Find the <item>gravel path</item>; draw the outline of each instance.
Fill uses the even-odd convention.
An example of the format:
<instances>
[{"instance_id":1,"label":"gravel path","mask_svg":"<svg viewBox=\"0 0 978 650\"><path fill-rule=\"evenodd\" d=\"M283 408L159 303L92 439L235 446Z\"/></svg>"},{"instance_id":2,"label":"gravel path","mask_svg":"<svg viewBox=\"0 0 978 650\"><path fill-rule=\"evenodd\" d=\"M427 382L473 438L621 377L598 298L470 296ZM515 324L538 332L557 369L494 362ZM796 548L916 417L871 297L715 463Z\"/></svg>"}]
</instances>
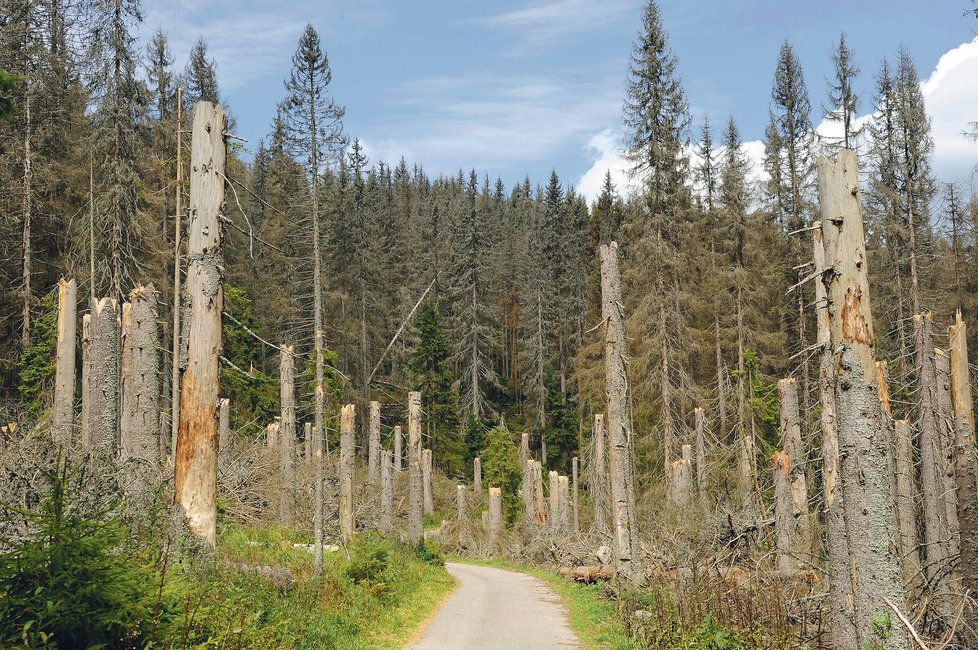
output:
<instances>
[{"instance_id":1,"label":"gravel path","mask_svg":"<svg viewBox=\"0 0 978 650\"><path fill-rule=\"evenodd\" d=\"M446 568L455 577L458 584L452 595L434 616L416 644L412 646L413 650L471 649L480 648L507 650L545 650L581 647L578 640L570 628L567 613L558 595L539 579L521 573L480 566L449 563Z\"/></svg>"}]
</instances>

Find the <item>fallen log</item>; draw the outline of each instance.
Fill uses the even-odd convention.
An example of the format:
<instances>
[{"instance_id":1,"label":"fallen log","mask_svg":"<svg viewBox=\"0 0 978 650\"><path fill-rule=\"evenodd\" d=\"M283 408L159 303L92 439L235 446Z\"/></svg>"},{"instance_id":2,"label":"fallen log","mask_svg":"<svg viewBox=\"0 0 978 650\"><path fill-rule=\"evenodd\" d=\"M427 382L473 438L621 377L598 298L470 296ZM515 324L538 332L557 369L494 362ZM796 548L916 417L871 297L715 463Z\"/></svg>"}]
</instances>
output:
<instances>
[{"instance_id":1,"label":"fallen log","mask_svg":"<svg viewBox=\"0 0 978 650\"><path fill-rule=\"evenodd\" d=\"M577 582L589 584L599 581L604 581L611 580L614 575L614 570L612 566L608 565L597 565L593 566L564 567L559 569L559 576L570 578Z\"/></svg>"}]
</instances>

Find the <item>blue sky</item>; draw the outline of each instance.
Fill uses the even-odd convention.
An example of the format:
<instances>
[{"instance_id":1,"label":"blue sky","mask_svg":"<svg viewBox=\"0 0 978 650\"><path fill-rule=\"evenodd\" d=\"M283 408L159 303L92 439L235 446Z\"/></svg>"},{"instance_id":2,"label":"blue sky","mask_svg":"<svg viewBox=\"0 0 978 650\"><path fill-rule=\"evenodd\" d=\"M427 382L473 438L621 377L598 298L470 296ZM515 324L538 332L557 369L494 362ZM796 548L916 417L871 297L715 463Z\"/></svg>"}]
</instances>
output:
<instances>
[{"instance_id":1,"label":"blue sky","mask_svg":"<svg viewBox=\"0 0 978 650\"><path fill-rule=\"evenodd\" d=\"M470 0L305 0L291 1L177 0L165 3L146 0L143 37L161 26L170 36L179 67L198 35L206 39L217 65L222 92L238 120L238 132L254 145L267 133L299 35L308 21L319 30L332 63L334 97L347 108L346 131L364 142L371 162L406 158L437 174L473 167L511 184L526 175L542 183L552 169L590 194L606 168L622 174L617 152L620 135L620 109L629 53L642 14L642 0L511 0L487 3ZM949 180L965 181L978 159L978 145L967 144L960 136L968 121L978 119L978 21L963 16L971 0L886 0L801 2L794 0L663 0L660 4L697 126L706 112L719 124L732 112L747 141L760 139L767 118L772 74L780 42L787 38L794 44L804 66L817 124L821 116L830 51L844 26L861 66L862 112L869 112L869 87L880 60L904 45L916 59L934 117L938 173Z\"/></svg>"}]
</instances>

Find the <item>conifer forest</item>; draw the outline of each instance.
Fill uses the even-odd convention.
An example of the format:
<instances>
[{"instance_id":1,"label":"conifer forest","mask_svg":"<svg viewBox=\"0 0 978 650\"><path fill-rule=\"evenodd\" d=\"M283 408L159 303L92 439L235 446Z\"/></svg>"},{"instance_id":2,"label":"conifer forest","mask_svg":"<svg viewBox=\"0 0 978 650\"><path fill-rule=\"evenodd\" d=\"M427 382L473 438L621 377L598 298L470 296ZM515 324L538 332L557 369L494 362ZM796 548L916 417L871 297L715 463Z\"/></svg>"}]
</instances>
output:
<instances>
[{"instance_id":1,"label":"conifer forest","mask_svg":"<svg viewBox=\"0 0 978 650\"><path fill-rule=\"evenodd\" d=\"M826 80L809 75L787 39L765 69L772 71L762 148L749 148L734 117L695 118L659 0L636 4L619 102L629 183L606 173L599 192L589 197L556 168L548 176L508 182L477 167L434 173L420 160L372 160L336 87L328 31L310 21L295 40L288 76L266 91L280 99L260 142L244 142L208 43L201 38L180 61L162 28L145 39L141 0L0 0L0 647L109 648L835 648L841 650L978 648L978 485L971 355L978 359L978 197L973 180L940 177L920 65L898 41L881 63L859 58L860 43L843 32L823 47L832 72ZM482 588L523 610L517 579L533 580L552 612L513 619L468 594ZM978 121L958 125L962 143L978 140ZM978 12L964 0L959 12L978 31Z\"/></svg>"}]
</instances>

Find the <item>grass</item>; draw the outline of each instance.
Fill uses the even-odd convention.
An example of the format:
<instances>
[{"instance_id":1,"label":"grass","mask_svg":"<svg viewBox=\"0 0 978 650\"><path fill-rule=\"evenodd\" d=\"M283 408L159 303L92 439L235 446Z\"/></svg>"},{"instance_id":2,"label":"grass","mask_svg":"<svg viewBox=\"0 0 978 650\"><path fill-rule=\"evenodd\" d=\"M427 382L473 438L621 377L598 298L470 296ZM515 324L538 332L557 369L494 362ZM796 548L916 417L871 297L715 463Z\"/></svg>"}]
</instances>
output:
<instances>
[{"instance_id":1,"label":"grass","mask_svg":"<svg viewBox=\"0 0 978 650\"><path fill-rule=\"evenodd\" d=\"M369 534L357 536L350 548L350 559L342 552L325 554L323 577L314 577L311 554L303 549L295 549L292 544L309 542L303 534L275 527L225 529L219 537L218 552L223 562L287 567L296 579L296 587L286 594L263 577L229 568L219 568L206 582L174 571L167 581L167 608L158 638L158 646L245 648L402 648L452 589L455 582L437 561L423 562L416 549Z\"/></svg>"},{"instance_id":2,"label":"grass","mask_svg":"<svg viewBox=\"0 0 978 650\"><path fill-rule=\"evenodd\" d=\"M571 627L586 650L599 649L628 650L636 649L641 647L627 636L618 618L615 604L604 597L602 593L602 586L598 584L586 585L569 580L556 575L549 571L535 567L514 564L496 560L477 560L453 557L452 561L493 567L521 572L534 576L551 586L562 599L568 611Z\"/></svg>"}]
</instances>

